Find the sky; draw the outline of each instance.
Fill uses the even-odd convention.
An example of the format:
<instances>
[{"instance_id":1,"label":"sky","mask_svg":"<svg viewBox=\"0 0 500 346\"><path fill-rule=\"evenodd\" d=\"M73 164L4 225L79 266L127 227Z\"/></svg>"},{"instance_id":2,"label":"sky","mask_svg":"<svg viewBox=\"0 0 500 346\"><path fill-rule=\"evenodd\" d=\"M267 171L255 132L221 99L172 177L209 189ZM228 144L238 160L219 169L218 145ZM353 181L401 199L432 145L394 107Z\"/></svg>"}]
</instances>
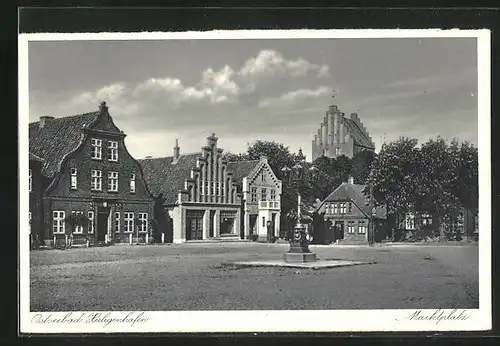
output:
<instances>
[{"instance_id":1,"label":"sky","mask_svg":"<svg viewBox=\"0 0 500 346\"><path fill-rule=\"evenodd\" d=\"M283 143L295 153L300 147L309 160L311 156L311 142L330 104L335 103L345 115L356 111L379 151L382 142L395 140L402 136L417 138L420 143L439 135L450 140L454 138L477 145L477 55L475 38L338 38L332 39L215 40L109 41L42 41L29 43L29 96L30 122L38 120L42 115L58 117L96 111L101 101L106 101L116 125L127 134L125 142L128 150L135 158L171 156L176 137L182 153L197 152L206 142L206 137L214 133L219 137L219 147L234 153L244 152L249 144L257 140L268 140Z\"/></svg>"}]
</instances>

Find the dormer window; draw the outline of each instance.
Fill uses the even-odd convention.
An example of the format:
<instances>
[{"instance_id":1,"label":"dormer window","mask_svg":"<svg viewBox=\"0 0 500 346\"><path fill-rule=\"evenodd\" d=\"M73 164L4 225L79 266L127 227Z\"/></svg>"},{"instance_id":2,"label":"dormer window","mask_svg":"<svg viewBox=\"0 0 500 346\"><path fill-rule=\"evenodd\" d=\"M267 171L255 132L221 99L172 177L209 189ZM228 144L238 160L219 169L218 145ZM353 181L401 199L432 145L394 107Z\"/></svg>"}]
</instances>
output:
<instances>
[{"instance_id":1,"label":"dormer window","mask_svg":"<svg viewBox=\"0 0 500 346\"><path fill-rule=\"evenodd\" d=\"M102 158L102 140L100 139L91 138L91 157L92 159L101 160Z\"/></svg>"},{"instance_id":2,"label":"dormer window","mask_svg":"<svg viewBox=\"0 0 500 346\"><path fill-rule=\"evenodd\" d=\"M118 160L118 142L114 141L108 141L108 161L117 162Z\"/></svg>"},{"instance_id":3,"label":"dormer window","mask_svg":"<svg viewBox=\"0 0 500 346\"><path fill-rule=\"evenodd\" d=\"M77 169L75 168L71 168L70 173L70 186L72 190L76 190L77 188Z\"/></svg>"}]
</instances>

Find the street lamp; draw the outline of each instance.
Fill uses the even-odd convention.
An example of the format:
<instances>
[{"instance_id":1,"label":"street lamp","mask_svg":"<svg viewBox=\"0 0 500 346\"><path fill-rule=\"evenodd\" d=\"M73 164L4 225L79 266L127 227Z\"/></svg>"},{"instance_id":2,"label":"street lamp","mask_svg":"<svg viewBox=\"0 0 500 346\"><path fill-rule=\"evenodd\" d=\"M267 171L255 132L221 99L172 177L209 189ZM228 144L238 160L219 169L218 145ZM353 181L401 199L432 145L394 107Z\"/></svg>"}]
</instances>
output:
<instances>
[{"instance_id":1,"label":"street lamp","mask_svg":"<svg viewBox=\"0 0 500 346\"><path fill-rule=\"evenodd\" d=\"M289 242L291 243L288 252L284 253L284 261L290 263L298 263L311 262L316 260L316 254L311 252L308 247L309 243L307 236L307 227L301 221L301 196L297 188L297 222L293 230L293 235ZM297 162L291 169L285 165L281 170L285 179L290 183L301 181L308 176L304 173L304 166ZM311 177L315 178L318 168L311 166L308 171Z\"/></svg>"}]
</instances>

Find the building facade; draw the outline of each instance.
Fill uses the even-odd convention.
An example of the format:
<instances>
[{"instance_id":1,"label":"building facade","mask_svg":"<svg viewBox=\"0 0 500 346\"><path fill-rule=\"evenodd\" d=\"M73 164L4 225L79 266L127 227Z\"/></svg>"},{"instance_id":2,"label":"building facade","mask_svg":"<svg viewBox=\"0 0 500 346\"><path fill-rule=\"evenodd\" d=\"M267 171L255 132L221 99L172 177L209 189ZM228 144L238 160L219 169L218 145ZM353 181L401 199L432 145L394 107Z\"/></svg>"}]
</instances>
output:
<instances>
[{"instance_id":1,"label":"building facade","mask_svg":"<svg viewBox=\"0 0 500 346\"><path fill-rule=\"evenodd\" d=\"M241 186L241 191L243 200L242 221L244 237L254 236L258 241L267 240L270 234L275 237L279 237L280 233L281 201L282 183L276 176L268 163L267 158L263 156L260 160L244 161L237 161L228 163L228 171L233 172L235 182Z\"/></svg>"},{"instance_id":2,"label":"building facade","mask_svg":"<svg viewBox=\"0 0 500 346\"><path fill-rule=\"evenodd\" d=\"M321 156L326 156L330 158L335 158L344 155L351 158L360 151L365 150L375 151L375 147L374 143L361 121L357 113L351 113L348 117L338 109L338 105L331 105L326 113L320 126L312 141L312 161Z\"/></svg>"},{"instance_id":3,"label":"building facade","mask_svg":"<svg viewBox=\"0 0 500 346\"><path fill-rule=\"evenodd\" d=\"M217 147L218 138L213 134L207 138L207 144L201 148L200 152L188 154L181 154L178 144L174 147L174 155L169 157L155 158L147 158L139 160L143 170L146 181L153 195L157 198L163 199L164 208L172 220L173 243L180 243L190 241L212 239L240 239L240 222L242 202L241 198L237 193L237 187L233 180L233 174L227 168L227 164L222 157L223 150Z\"/></svg>"},{"instance_id":4,"label":"building facade","mask_svg":"<svg viewBox=\"0 0 500 346\"><path fill-rule=\"evenodd\" d=\"M355 184L351 177L347 183L343 183L338 187L318 205L317 212L323 216L327 227L326 231L331 233L328 238L335 242L350 243L368 243L370 222L374 221L375 232L380 231L383 227L384 222L386 218L386 210L382 207L375 208L375 214L372 219L372 212L370 208L369 197L363 194L366 185Z\"/></svg>"},{"instance_id":5,"label":"building facade","mask_svg":"<svg viewBox=\"0 0 500 346\"><path fill-rule=\"evenodd\" d=\"M41 242L42 238L41 236L42 232L41 228L42 224L42 200L43 188L46 184L42 175L42 171L43 159L29 152L29 181L28 185L29 197L29 225L30 241L31 247Z\"/></svg>"},{"instance_id":6,"label":"building facade","mask_svg":"<svg viewBox=\"0 0 500 346\"><path fill-rule=\"evenodd\" d=\"M89 242L115 243L128 242L134 237L144 236L150 233L151 228L150 217L152 213L153 201L145 182L140 165L130 154L125 145L125 135L114 123L105 102L101 102L100 111L61 118L41 117L40 121L29 124L30 152L43 159L42 174L48 183L43 188L42 200L41 235L46 245L57 245L66 243L69 235L74 244ZM75 225L70 222L68 216L72 214L83 215L87 222Z\"/></svg>"}]
</instances>

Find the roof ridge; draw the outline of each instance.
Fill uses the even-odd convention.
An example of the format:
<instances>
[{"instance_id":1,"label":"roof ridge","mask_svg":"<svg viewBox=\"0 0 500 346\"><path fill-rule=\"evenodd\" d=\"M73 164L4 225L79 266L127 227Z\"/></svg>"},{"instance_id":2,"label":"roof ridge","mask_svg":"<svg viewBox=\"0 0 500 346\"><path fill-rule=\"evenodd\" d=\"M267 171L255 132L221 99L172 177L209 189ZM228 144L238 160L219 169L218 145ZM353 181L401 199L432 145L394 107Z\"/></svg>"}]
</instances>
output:
<instances>
[{"instance_id":1,"label":"roof ridge","mask_svg":"<svg viewBox=\"0 0 500 346\"><path fill-rule=\"evenodd\" d=\"M53 120L62 120L75 117L82 116L94 115L100 113L100 111L92 111L94 112L89 112L77 114L67 116L59 117L53 117L52 121ZM32 122L28 123L30 124L34 124L39 123L39 120Z\"/></svg>"}]
</instances>

